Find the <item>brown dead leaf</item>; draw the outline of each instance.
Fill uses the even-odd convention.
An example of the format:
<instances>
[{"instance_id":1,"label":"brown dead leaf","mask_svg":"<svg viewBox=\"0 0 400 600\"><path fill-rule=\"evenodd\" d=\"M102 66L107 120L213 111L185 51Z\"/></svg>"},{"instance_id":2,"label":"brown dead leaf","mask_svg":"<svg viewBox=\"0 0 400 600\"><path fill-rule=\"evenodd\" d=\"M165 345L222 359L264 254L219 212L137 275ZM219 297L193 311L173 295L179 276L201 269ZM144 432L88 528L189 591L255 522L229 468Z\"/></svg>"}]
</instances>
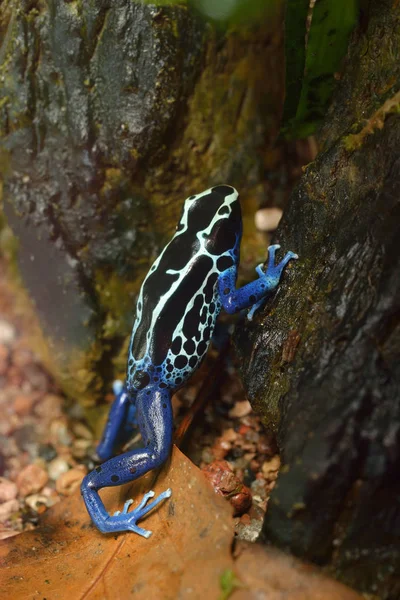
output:
<instances>
[{"instance_id":1,"label":"brown dead leaf","mask_svg":"<svg viewBox=\"0 0 400 600\"><path fill-rule=\"evenodd\" d=\"M270 547L265 547L255 544L241 542L236 548L235 574L241 585L229 596L229 600L363 600L362 596L351 589L324 575L315 567L304 563L293 557Z\"/></svg>"},{"instance_id":2,"label":"brown dead leaf","mask_svg":"<svg viewBox=\"0 0 400 600\"><path fill-rule=\"evenodd\" d=\"M32 598L54 600L67 598L91 600L159 599L167 600L189 595L193 598L218 598L220 594L220 577L223 571L233 565L230 549L233 535L233 524L230 505L214 493L202 473L175 447L169 469L165 468L154 487L156 495L170 486L174 495L142 522L144 527L153 531L151 538L145 539L135 534L103 535L92 525L79 492L59 503L45 514L38 529L0 542L0 586L2 597L17 600ZM127 486L105 489L102 496L109 512L120 509L126 499L133 497L136 503L149 488L142 481Z\"/></svg>"}]
</instances>

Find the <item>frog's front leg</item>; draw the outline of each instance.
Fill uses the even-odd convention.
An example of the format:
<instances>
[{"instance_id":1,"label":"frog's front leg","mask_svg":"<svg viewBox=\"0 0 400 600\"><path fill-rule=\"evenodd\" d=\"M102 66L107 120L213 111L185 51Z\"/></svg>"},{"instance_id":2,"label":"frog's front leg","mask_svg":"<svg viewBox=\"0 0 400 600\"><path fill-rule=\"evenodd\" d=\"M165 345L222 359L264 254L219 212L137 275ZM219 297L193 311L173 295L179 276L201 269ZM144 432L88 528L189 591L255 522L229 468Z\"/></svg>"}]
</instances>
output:
<instances>
[{"instance_id":1,"label":"frog's front leg","mask_svg":"<svg viewBox=\"0 0 400 600\"><path fill-rule=\"evenodd\" d=\"M280 248L279 244L268 247L269 255L269 260L267 269L265 273L262 270L262 265L259 265L256 270L260 278L236 290L237 269L237 265L233 265L220 274L218 281L218 290L221 302L226 312L232 314L246 308L250 308L248 315L250 321L255 311L261 306L268 294L275 290L278 284L284 268L291 259L297 259L298 257L294 252L288 252L279 264L275 266L275 252Z\"/></svg>"},{"instance_id":2,"label":"frog's front leg","mask_svg":"<svg viewBox=\"0 0 400 600\"><path fill-rule=\"evenodd\" d=\"M84 479L81 486L81 492L90 516L99 530L105 533L124 531L133 531L145 537L149 537L152 533L137 526L137 522L163 500L171 495L171 490L166 490L150 503L146 504L148 499L155 494L150 492L144 496L143 500L134 510L127 512L131 502L126 502L123 511L112 516L108 514L98 493L101 488L120 485L135 480L149 471L162 465L169 456L172 443L172 434L173 418L169 391L156 388L148 387L137 393L136 404L139 427L145 447L140 449L130 451L107 461L87 475Z\"/></svg>"}]
</instances>

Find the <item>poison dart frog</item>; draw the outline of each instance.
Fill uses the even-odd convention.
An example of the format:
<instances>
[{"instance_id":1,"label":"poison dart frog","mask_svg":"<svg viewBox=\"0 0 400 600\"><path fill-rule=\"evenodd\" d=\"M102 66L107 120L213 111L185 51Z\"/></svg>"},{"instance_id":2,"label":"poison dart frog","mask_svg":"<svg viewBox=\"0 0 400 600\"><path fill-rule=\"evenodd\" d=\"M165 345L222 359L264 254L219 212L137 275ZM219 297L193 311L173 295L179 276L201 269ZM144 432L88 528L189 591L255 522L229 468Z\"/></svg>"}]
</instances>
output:
<instances>
[{"instance_id":1,"label":"poison dart frog","mask_svg":"<svg viewBox=\"0 0 400 600\"><path fill-rule=\"evenodd\" d=\"M147 538L152 533L136 525L140 519L171 494L170 488L149 503L155 492L149 491L134 510L129 511L132 500L126 502L122 511L109 516L98 493L101 488L127 483L162 465L168 457L172 446L173 420L171 405L171 395L184 384L201 363L207 351L218 315L222 309L231 314L249 307L248 319L252 318L254 312L277 286L285 265L298 256L289 251L280 263L275 266L275 254L280 245L269 246L268 267L264 273L262 264L256 268L258 279L238 289L236 284L242 229L241 211L237 191L229 185L219 185L187 199L174 235L151 267L142 285L137 301L136 314L129 347L126 382L118 389L101 442L97 450L99 457L106 461L86 476L82 482L81 491L90 517L102 533L132 531ZM126 424L135 412L144 448L131 450L112 458L115 448L130 431Z\"/></svg>"}]
</instances>

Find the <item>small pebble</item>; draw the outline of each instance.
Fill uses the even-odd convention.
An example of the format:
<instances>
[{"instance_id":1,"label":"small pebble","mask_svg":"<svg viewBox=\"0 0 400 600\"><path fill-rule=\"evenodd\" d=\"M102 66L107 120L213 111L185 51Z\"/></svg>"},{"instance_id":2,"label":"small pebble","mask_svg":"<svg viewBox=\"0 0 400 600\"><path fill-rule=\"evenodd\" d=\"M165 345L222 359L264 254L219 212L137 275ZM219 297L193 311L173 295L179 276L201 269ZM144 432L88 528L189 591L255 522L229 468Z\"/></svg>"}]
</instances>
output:
<instances>
[{"instance_id":1,"label":"small pebble","mask_svg":"<svg viewBox=\"0 0 400 600\"><path fill-rule=\"evenodd\" d=\"M13 365L22 370L26 368L27 366L32 364L33 360L33 355L31 351L24 348L20 348L13 351L12 356L12 361Z\"/></svg>"},{"instance_id":2,"label":"small pebble","mask_svg":"<svg viewBox=\"0 0 400 600\"><path fill-rule=\"evenodd\" d=\"M26 497L25 500L25 504L35 512L41 514L46 511L47 508L52 505L51 500L45 495L36 493Z\"/></svg>"},{"instance_id":3,"label":"small pebble","mask_svg":"<svg viewBox=\"0 0 400 600\"><path fill-rule=\"evenodd\" d=\"M257 211L255 215L255 225L258 230L267 232L271 232L276 230L280 221L282 217L283 211L279 208L273 207L271 208L264 208Z\"/></svg>"},{"instance_id":4,"label":"small pebble","mask_svg":"<svg viewBox=\"0 0 400 600\"><path fill-rule=\"evenodd\" d=\"M13 500L17 497L18 491L17 485L13 482L5 478L0 477L0 504L8 501Z\"/></svg>"},{"instance_id":5,"label":"small pebble","mask_svg":"<svg viewBox=\"0 0 400 600\"><path fill-rule=\"evenodd\" d=\"M48 465L48 472L49 476L53 481L57 481L60 476L68 471L70 467L65 459L60 457L57 457L51 461Z\"/></svg>"},{"instance_id":6,"label":"small pebble","mask_svg":"<svg viewBox=\"0 0 400 600\"><path fill-rule=\"evenodd\" d=\"M252 409L249 401L247 400L243 400L245 401L240 401L236 403L234 407L229 411L229 416L235 418L240 418L245 416L251 413Z\"/></svg>"},{"instance_id":7,"label":"small pebble","mask_svg":"<svg viewBox=\"0 0 400 600\"><path fill-rule=\"evenodd\" d=\"M45 394L36 404L34 410L35 414L39 417L44 419L48 421L54 420L60 418L62 413L61 407L63 401L61 397L54 394Z\"/></svg>"},{"instance_id":8,"label":"small pebble","mask_svg":"<svg viewBox=\"0 0 400 600\"><path fill-rule=\"evenodd\" d=\"M6 321L2 320L0 320L0 343L3 344L10 344L15 338L16 334L15 329L11 324Z\"/></svg>"},{"instance_id":9,"label":"small pebble","mask_svg":"<svg viewBox=\"0 0 400 600\"><path fill-rule=\"evenodd\" d=\"M55 419L51 422L50 427L50 434L52 442L56 445L60 444L66 446L70 446L72 442L72 437L68 430L68 427L65 419L61 418L59 419Z\"/></svg>"},{"instance_id":10,"label":"small pebble","mask_svg":"<svg viewBox=\"0 0 400 600\"><path fill-rule=\"evenodd\" d=\"M8 348L4 345L0 343L0 376L3 376L7 374L7 371L9 367L9 353L10 355Z\"/></svg>"},{"instance_id":11,"label":"small pebble","mask_svg":"<svg viewBox=\"0 0 400 600\"><path fill-rule=\"evenodd\" d=\"M275 480L277 478L281 462L280 457L276 455L269 460L270 461L265 461L262 465L261 469L263 476L267 481L271 480Z\"/></svg>"},{"instance_id":12,"label":"small pebble","mask_svg":"<svg viewBox=\"0 0 400 600\"><path fill-rule=\"evenodd\" d=\"M56 488L57 492L63 495L68 496L72 494L76 489L78 489L84 476L86 475L87 471L84 467L80 466L80 467L73 468L66 472L61 475L58 479L56 483Z\"/></svg>"},{"instance_id":13,"label":"small pebble","mask_svg":"<svg viewBox=\"0 0 400 600\"><path fill-rule=\"evenodd\" d=\"M85 440L92 440L93 438L93 434L88 427L87 427L82 423L78 422L73 425L72 429L77 438L82 438Z\"/></svg>"},{"instance_id":14,"label":"small pebble","mask_svg":"<svg viewBox=\"0 0 400 600\"><path fill-rule=\"evenodd\" d=\"M0 505L0 522L2 522L6 521L11 517L13 513L16 513L19 509L19 504L18 500L14 499L8 501L1 504Z\"/></svg>"},{"instance_id":15,"label":"small pebble","mask_svg":"<svg viewBox=\"0 0 400 600\"><path fill-rule=\"evenodd\" d=\"M31 464L27 466L18 474L16 482L20 496L24 497L40 491L46 484L48 480L48 475L44 469L35 464Z\"/></svg>"},{"instance_id":16,"label":"small pebble","mask_svg":"<svg viewBox=\"0 0 400 600\"><path fill-rule=\"evenodd\" d=\"M239 516L248 510L251 506L252 500L250 489L242 483L234 473L228 462L223 460L219 460L206 467L203 472L213 487L215 492L228 498L234 509L234 516Z\"/></svg>"},{"instance_id":17,"label":"small pebble","mask_svg":"<svg viewBox=\"0 0 400 600\"><path fill-rule=\"evenodd\" d=\"M82 459L86 457L88 453L88 449L90 448L92 443L90 440L84 439L78 439L73 442L71 449L72 454L74 458L78 459Z\"/></svg>"},{"instance_id":18,"label":"small pebble","mask_svg":"<svg viewBox=\"0 0 400 600\"><path fill-rule=\"evenodd\" d=\"M57 453L54 447L50 444L40 444L39 447L38 452L38 456L46 462L49 462L54 459L57 455Z\"/></svg>"},{"instance_id":19,"label":"small pebble","mask_svg":"<svg viewBox=\"0 0 400 600\"><path fill-rule=\"evenodd\" d=\"M0 531L0 540L3 540L17 535L21 532L14 530L10 529L8 530Z\"/></svg>"},{"instance_id":20,"label":"small pebble","mask_svg":"<svg viewBox=\"0 0 400 600\"><path fill-rule=\"evenodd\" d=\"M251 489L252 493L254 496L258 496L261 500L265 499L267 495L267 483L264 479L260 478L257 477L251 484Z\"/></svg>"},{"instance_id":21,"label":"small pebble","mask_svg":"<svg viewBox=\"0 0 400 600\"><path fill-rule=\"evenodd\" d=\"M29 395L20 394L15 397L14 402L14 410L17 415L21 416L25 416L31 413L34 402L34 397Z\"/></svg>"},{"instance_id":22,"label":"small pebble","mask_svg":"<svg viewBox=\"0 0 400 600\"><path fill-rule=\"evenodd\" d=\"M29 383L33 389L38 391L43 392L47 391L49 384L49 380L48 376L37 364L27 365L24 369L24 374Z\"/></svg>"}]
</instances>

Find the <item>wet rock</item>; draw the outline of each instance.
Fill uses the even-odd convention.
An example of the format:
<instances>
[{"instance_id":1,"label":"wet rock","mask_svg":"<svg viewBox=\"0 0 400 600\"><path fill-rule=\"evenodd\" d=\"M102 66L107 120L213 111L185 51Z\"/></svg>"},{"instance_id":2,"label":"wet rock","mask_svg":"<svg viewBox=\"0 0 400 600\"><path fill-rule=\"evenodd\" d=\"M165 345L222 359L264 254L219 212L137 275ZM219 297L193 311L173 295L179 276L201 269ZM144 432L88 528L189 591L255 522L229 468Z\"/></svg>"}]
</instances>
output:
<instances>
[{"instance_id":1,"label":"wet rock","mask_svg":"<svg viewBox=\"0 0 400 600\"><path fill-rule=\"evenodd\" d=\"M244 321L237 327L235 337L244 383L254 409L261 413L265 425L277 432L283 466L269 502L263 531L266 540L329 569L342 580L366 593L389 599L400 597L400 523L399 512L400 428L400 330L399 326L400 258L398 250L400 235L400 117L398 112L400 77L400 46L392 47L392 36L399 40L400 8L378 0L370 4L352 39L346 65L320 136L321 153L307 168L287 207L276 235L283 249L298 252L300 259L285 270L278 293L255 316L253 322Z\"/></svg>"}]
</instances>

